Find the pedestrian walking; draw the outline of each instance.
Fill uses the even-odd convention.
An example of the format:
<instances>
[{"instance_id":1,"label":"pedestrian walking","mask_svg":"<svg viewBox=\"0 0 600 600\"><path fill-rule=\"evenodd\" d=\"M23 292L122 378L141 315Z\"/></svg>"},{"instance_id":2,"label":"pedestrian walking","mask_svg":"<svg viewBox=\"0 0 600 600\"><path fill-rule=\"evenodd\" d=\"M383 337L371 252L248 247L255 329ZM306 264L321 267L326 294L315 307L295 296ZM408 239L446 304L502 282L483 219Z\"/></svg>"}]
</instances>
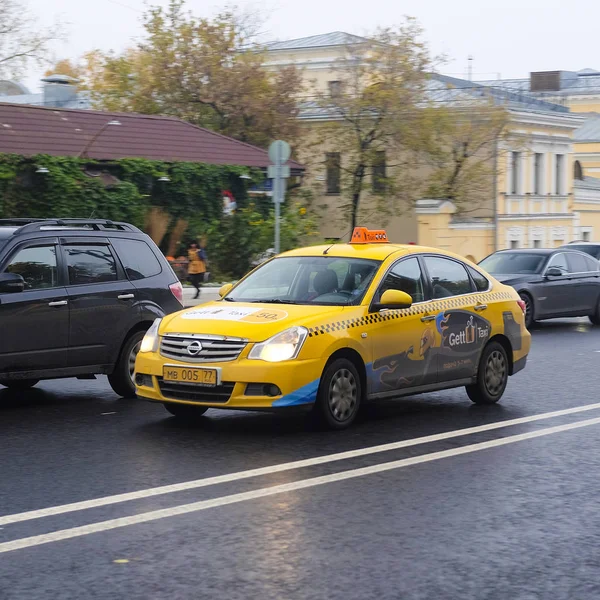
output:
<instances>
[{"instance_id":1,"label":"pedestrian walking","mask_svg":"<svg viewBox=\"0 0 600 600\"><path fill-rule=\"evenodd\" d=\"M194 299L198 299L200 295L200 290L201 286L204 282L207 271L207 266L206 253L204 247L202 247L194 240L190 245L188 251L188 280L196 290L196 294Z\"/></svg>"}]
</instances>

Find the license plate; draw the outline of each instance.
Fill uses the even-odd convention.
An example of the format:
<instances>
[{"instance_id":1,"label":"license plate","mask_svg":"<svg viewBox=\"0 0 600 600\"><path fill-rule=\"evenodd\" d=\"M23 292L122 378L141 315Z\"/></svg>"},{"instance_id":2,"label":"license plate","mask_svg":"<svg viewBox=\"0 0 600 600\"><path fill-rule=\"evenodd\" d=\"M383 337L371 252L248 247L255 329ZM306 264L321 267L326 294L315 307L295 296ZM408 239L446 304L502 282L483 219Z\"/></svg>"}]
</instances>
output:
<instances>
[{"instance_id":1,"label":"license plate","mask_svg":"<svg viewBox=\"0 0 600 600\"><path fill-rule=\"evenodd\" d=\"M163 369L163 380L171 382L190 383L210 387L214 387L218 385L218 371L215 369L211 369L190 367L166 366Z\"/></svg>"}]
</instances>

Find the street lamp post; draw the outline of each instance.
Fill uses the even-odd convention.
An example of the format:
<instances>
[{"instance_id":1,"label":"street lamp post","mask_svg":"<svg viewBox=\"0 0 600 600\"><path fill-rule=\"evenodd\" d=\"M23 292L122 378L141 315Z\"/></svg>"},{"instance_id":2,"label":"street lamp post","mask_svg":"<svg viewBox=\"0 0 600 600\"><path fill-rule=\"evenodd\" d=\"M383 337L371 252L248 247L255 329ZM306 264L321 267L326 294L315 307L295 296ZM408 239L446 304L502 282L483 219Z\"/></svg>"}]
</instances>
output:
<instances>
[{"instance_id":1,"label":"street lamp post","mask_svg":"<svg viewBox=\"0 0 600 600\"><path fill-rule=\"evenodd\" d=\"M102 126L99 130L86 145L78 155L78 158L84 157L89 149L105 130L110 126L119 126L122 124L117 120L110 120Z\"/></svg>"}]
</instances>

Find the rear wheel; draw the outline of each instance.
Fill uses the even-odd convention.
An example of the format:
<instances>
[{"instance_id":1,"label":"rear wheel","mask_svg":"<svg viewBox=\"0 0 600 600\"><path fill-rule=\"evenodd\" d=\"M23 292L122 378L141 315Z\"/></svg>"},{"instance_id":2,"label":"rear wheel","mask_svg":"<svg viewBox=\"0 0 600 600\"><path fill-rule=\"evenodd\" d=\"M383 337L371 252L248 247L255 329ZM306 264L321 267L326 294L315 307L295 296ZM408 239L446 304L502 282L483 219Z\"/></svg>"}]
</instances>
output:
<instances>
[{"instance_id":1,"label":"rear wheel","mask_svg":"<svg viewBox=\"0 0 600 600\"><path fill-rule=\"evenodd\" d=\"M39 381L34 379L12 380L4 380L0 379L0 385L12 390L21 390L21 391L29 389L35 386Z\"/></svg>"},{"instance_id":2,"label":"rear wheel","mask_svg":"<svg viewBox=\"0 0 600 600\"><path fill-rule=\"evenodd\" d=\"M534 325L535 321L535 313L534 309L533 300L529 294L525 292L522 292L519 294L521 299L525 305L525 325L528 330Z\"/></svg>"},{"instance_id":3,"label":"rear wheel","mask_svg":"<svg viewBox=\"0 0 600 600\"><path fill-rule=\"evenodd\" d=\"M328 365L322 375L314 411L319 421L328 428L341 430L351 426L359 411L362 394L360 377L354 364L349 359L341 358L335 360Z\"/></svg>"},{"instance_id":4,"label":"rear wheel","mask_svg":"<svg viewBox=\"0 0 600 600\"><path fill-rule=\"evenodd\" d=\"M189 405L185 404L165 403L164 404L165 409L172 415L182 419L192 420L201 416L208 410L208 407Z\"/></svg>"},{"instance_id":5,"label":"rear wheel","mask_svg":"<svg viewBox=\"0 0 600 600\"><path fill-rule=\"evenodd\" d=\"M132 398L136 396L136 389L134 380L135 360L140 349L142 340L145 334L143 330L131 335L125 343L121 351L117 364L113 373L108 376L109 383L116 394L124 398Z\"/></svg>"},{"instance_id":6,"label":"rear wheel","mask_svg":"<svg viewBox=\"0 0 600 600\"><path fill-rule=\"evenodd\" d=\"M485 347L480 361L476 383L465 387L469 397L474 403L481 404L493 404L499 401L505 390L508 381L509 371L509 363L506 351L500 343L492 341Z\"/></svg>"}]
</instances>

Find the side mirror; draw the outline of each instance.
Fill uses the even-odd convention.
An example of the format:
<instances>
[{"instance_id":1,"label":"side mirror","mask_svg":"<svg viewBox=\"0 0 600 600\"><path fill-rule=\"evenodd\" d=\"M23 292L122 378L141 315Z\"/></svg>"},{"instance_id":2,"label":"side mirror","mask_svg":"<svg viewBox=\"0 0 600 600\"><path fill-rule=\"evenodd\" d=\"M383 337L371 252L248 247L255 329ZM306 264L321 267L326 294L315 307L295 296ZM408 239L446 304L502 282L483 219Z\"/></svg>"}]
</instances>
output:
<instances>
[{"instance_id":1,"label":"side mirror","mask_svg":"<svg viewBox=\"0 0 600 600\"><path fill-rule=\"evenodd\" d=\"M25 282L22 276L17 274L11 273L0 273L0 293L16 293L23 292L25 288Z\"/></svg>"},{"instance_id":2,"label":"side mirror","mask_svg":"<svg viewBox=\"0 0 600 600\"><path fill-rule=\"evenodd\" d=\"M219 295L222 299L232 288L234 284L228 283L224 285L219 289Z\"/></svg>"},{"instance_id":3,"label":"side mirror","mask_svg":"<svg viewBox=\"0 0 600 600\"><path fill-rule=\"evenodd\" d=\"M563 275L563 272L557 267L550 267L546 272L546 277L559 277Z\"/></svg>"},{"instance_id":4,"label":"side mirror","mask_svg":"<svg viewBox=\"0 0 600 600\"><path fill-rule=\"evenodd\" d=\"M374 304L373 308L377 311L388 309L392 310L409 308L412 306L413 300L411 296L405 292L398 290L394 290L390 289L385 291L382 295L379 303Z\"/></svg>"}]
</instances>

